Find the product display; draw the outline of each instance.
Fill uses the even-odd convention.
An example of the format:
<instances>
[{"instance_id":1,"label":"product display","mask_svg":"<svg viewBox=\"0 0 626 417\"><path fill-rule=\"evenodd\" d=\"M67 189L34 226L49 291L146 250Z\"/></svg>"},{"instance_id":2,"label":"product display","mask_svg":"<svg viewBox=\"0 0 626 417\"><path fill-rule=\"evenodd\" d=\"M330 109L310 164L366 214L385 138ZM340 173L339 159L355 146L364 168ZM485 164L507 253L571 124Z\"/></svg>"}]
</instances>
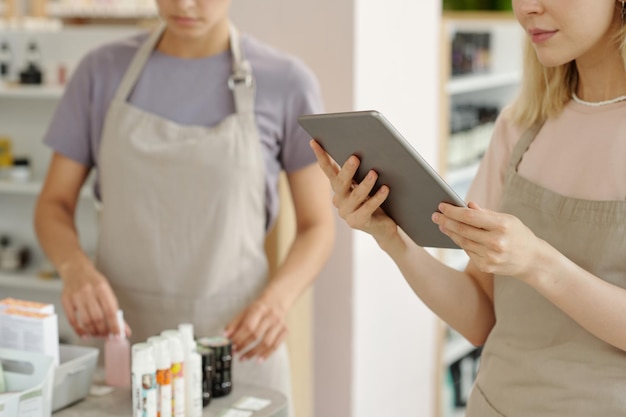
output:
<instances>
[{"instance_id":1,"label":"product display","mask_svg":"<svg viewBox=\"0 0 626 417\"><path fill-rule=\"evenodd\" d=\"M186 406L185 401L186 397L184 373L185 373L184 352L182 340L179 330L164 330L161 335L168 339L172 363L171 372L172 370L172 386L173 390L172 401L172 417L185 417L185 412Z\"/></svg>"},{"instance_id":2,"label":"product display","mask_svg":"<svg viewBox=\"0 0 626 417\"><path fill-rule=\"evenodd\" d=\"M156 373L156 365L154 359L153 347L148 344L143 343L138 346L133 345L132 366L132 400L133 408L132 417L157 417L157 396Z\"/></svg>"},{"instance_id":3,"label":"product display","mask_svg":"<svg viewBox=\"0 0 626 417\"><path fill-rule=\"evenodd\" d=\"M13 165L12 142L9 137L0 137L0 169L8 168Z\"/></svg>"},{"instance_id":4,"label":"product display","mask_svg":"<svg viewBox=\"0 0 626 417\"><path fill-rule=\"evenodd\" d=\"M217 337L205 337L198 340L198 345L212 350L214 357L213 385L212 390L213 397L216 398L228 395L232 389L232 344L230 340L224 337L219 336Z\"/></svg>"},{"instance_id":5,"label":"product display","mask_svg":"<svg viewBox=\"0 0 626 417\"><path fill-rule=\"evenodd\" d=\"M193 325L189 323L179 324L179 330L182 338L185 357L185 374L184 372L186 395L186 417L201 417L203 408L202 399L202 361L201 357L197 351L196 344L193 334Z\"/></svg>"},{"instance_id":6,"label":"product display","mask_svg":"<svg viewBox=\"0 0 626 417\"><path fill-rule=\"evenodd\" d=\"M172 362L170 352L168 339L162 336L152 336L146 340L153 348L154 357L156 366L157 396L157 417L172 417L172 376L171 372Z\"/></svg>"},{"instance_id":7,"label":"product display","mask_svg":"<svg viewBox=\"0 0 626 417\"><path fill-rule=\"evenodd\" d=\"M28 85L39 85L43 84L43 73L41 67L39 50L37 44L31 41L28 46L25 59L26 63L25 68L20 73L20 83Z\"/></svg>"},{"instance_id":8,"label":"product display","mask_svg":"<svg viewBox=\"0 0 626 417\"><path fill-rule=\"evenodd\" d=\"M7 41L3 41L0 45L0 80L9 81L11 73L11 69L12 55L10 46Z\"/></svg>"},{"instance_id":9,"label":"product display","mask_svg":"<svg viewBox=\"0 0 626 417\"><path fill-rule=\"evenodd\" d=\"M13 160L12 167L9 172L9 178L14 181L25 182L31 179L32 173L30 163L30 159L26 157L14 157Z\"/></svg>"},{"instance_id":10,"label":"product display","mask_svg":"<svg viewBox=\"0 0 626 417\"><path fill-rule=\"evenodd\" d=\"M122 310L117 310L117 316L118 324L120 331L118 335L110 334L105 342L104 351L105 377L106 384L110 386L121 387L126 387L130 386L130 345L125 333L125 327Z\"/></svg>"},{"instance_id":11,"label":"product display","mask_svg":"<svg viewBox=\"0 0 626 417\"><path fill-rule=\"evenodd\" d=\"M213 351L209 348L199 345L198 345L197 349L202 359L202 403L203 407L207 407L210 403L213 396L212 392L214 372L215 363Z\"/></svg>"}]
</instances>

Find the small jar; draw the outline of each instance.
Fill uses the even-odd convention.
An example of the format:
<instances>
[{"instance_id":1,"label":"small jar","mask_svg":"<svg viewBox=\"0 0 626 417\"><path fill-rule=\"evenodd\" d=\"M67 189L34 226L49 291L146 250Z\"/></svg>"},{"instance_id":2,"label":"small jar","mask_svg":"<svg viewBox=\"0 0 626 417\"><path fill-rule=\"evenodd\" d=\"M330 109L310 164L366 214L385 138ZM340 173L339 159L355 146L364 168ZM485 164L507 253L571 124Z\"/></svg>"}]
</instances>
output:
<instances>
[{"instance_id":1,"label":"small jar","mask_svg":"<svg viewBox=\"0 0 626 417\"><path fill-rule=\"evenodd\" d=\"M13 158L13 165L10 171L10 178L15 181L26 182L30 180L32 175L30 164L30 159L23 157L21 158Z\"/></svg>"}]
</instances>

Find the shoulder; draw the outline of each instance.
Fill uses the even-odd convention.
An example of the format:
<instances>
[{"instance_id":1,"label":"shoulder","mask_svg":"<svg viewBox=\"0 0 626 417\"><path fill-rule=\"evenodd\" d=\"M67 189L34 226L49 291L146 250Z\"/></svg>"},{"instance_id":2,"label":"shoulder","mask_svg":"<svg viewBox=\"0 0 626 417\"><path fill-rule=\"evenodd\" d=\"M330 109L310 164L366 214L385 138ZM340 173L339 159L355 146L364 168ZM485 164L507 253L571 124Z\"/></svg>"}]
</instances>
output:
<instances>
[{"instance_id":1,"label":"shoulder","mask_svg":"<svg viewBox=\"0 0 626 417\"><path fill-rule=\"evenodd\" d=\"M244 35L242 39L245 53L252 67L259 84L261 85L265 84L272 89L277 89L283 93L306 91L317 91L319 88L318 82L312 70L298 57L280 50L249 35Z\"/></svg>"},{"instance_id":2,"label":"shoulder","mask_svg":"<svg viewBox=\"0 0 626 417\"><path fill-rule=\"evenodd\" d=\"M511 154L514 147L517 142L522 135L525 129L514 120L514 110L512 105L507 105L501 111L496 120L492 140L492 146L499 148L502 153L502 157L505 157Z\"/></svg>"},{"instance_id":3,"label":"shoulder","mask_svg":"<svg viewBox=\"0 0 626 417\"><path fill-rule=\"evenodd\" d=\"M130 37L111 42L106 43L91 50L83 57L77 71L87 72L98 75L98 78L111 74L124 73L137 50L142 43L147 37L147 33L142 33Z\"/></svg>"}]
</instances>

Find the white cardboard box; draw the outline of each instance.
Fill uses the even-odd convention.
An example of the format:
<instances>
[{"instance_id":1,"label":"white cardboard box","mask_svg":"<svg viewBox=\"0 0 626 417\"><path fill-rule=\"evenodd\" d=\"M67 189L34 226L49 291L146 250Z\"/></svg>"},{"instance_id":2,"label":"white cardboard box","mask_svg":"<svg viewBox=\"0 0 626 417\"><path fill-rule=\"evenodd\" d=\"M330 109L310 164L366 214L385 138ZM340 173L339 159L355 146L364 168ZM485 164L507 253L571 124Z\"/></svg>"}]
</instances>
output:
<instances>
[{"instance_id":1,"label":"white cardboard box","mask_svg":"<svg viewBox=\"0 0 626 417\"><path fill-rule=\"evenodd\" d=\"M26 311L13 308L0 310L0 348L15 349L15 350L45 354L52 357L54 365L59 365L58 320L56 314L49 314Z\"/></svg>"},{"instance_id":2,"label":"white cardboard box","mask_svg":"<svg viewBox=\"0 0 626 417\"><path fill-rule=\"evenodd\" d=\"M0 417L51 417L52 382L54 373L54 365L51 357L41 354L30 352L22 352L10 349L0 348L0 360L3 366L6 385L8 393L0 394Z\"/></svg>"}]
</instances>

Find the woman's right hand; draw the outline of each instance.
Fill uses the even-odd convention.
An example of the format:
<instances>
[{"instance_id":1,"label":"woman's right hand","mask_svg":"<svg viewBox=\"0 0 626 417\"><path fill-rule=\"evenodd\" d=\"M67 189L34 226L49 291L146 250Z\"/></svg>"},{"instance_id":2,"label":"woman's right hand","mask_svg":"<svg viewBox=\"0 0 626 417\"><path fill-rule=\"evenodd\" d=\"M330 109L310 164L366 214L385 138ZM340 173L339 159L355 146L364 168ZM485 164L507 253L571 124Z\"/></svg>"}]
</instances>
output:
<instances>
[{"instance_id":1,"label":"woman's right hand","mask_svg":"<svg viewBox=\"0 0 626 417\"><path fill-rule=\"evenodd\" d=\"M117 321L118 302L107 280L95 267L90 260L82 259L77 261L67 263L59 268L59 272L63 280L62 304L70 324L79 336L106 337L110 334L119 334L119 327ZM124 333L129 334L131 330L125 325Z\"/></svg>"},{"instance_id":2,"label":"woman's right hand","mask_svg":"<svg viewBox=\"0 0 626 417\"><path fill-rule=\"evenodd\" d=\"M357 184L353 179L361 160L352 154L341 168L326 151L315 140L311 140L310 145L314 152L321 168L330 181L334 193L333 203L338 210L340 217L344 219L351 228L363 231L371 235L380 243L397 235L397 224L379 207L387 198L389 191L388 186L383 185L370 197L370 193L379 175L371 169L361 183Z\"/></svg>"}]
</instances>

